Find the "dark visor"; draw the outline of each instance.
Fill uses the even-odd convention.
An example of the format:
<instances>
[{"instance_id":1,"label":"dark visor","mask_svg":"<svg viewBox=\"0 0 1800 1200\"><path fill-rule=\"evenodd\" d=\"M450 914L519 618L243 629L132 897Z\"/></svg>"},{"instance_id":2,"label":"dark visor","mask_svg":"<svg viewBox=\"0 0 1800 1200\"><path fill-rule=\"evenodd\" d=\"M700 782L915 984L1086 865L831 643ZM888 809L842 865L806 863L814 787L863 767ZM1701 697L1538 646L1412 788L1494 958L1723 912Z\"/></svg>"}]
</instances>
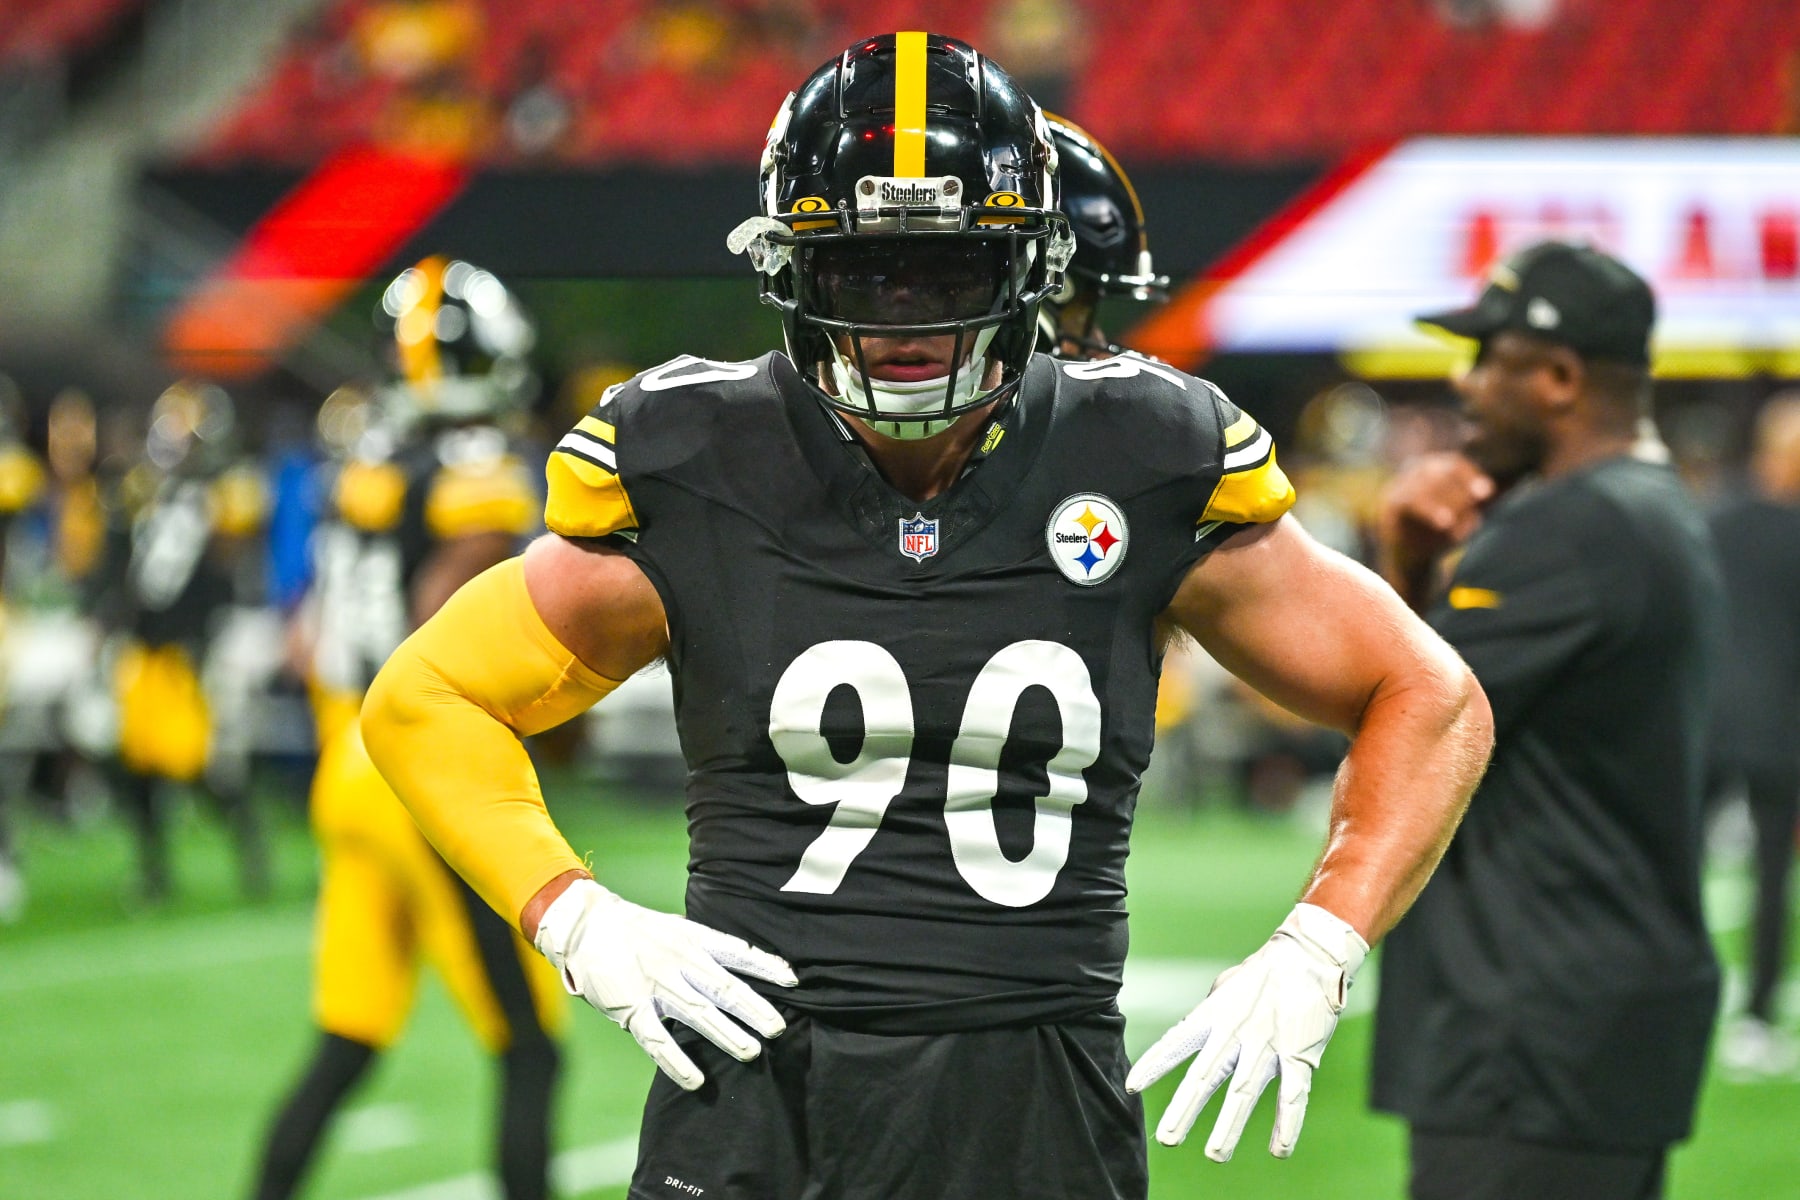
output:
<instances>
[{"instance_id":1,"label":"dark visor","mask_svg":"<svg viewBox=\"0 0 1800 1200\"><path fill-rule=\"evenodd\" d=\"M990 316L1004 279L1005 248L995 240L963 238L915 236L911 237L848 239L823 243L813 250L812 275L818 293L813 299L819 316L856 323L890 325L918 325Z\"/></svg>"}]
</instances>

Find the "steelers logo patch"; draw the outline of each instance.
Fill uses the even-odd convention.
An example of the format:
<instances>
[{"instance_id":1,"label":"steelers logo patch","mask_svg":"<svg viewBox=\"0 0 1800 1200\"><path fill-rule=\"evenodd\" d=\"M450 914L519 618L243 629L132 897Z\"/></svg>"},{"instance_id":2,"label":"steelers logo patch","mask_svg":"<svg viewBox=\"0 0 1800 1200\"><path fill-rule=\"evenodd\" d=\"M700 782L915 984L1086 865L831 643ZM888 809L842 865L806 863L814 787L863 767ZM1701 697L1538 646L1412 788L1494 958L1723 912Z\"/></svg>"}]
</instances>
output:
<instances>
[{"instance_id":1,"label":"steelers logo patch","mask_svg":"<svg viewBox=\"0 0 1800 1200\"><path fill-rule=\"evenodd\" d=\"M1110 499L1095 493L1081 493L1069 497L1056 506L1046 526L1046 542L1052 560L1065 577L1082 586L1096 585L1111 577L1124 561L1129 538L1127 524L1122 510Z\"/></svg>"}]
</instances>

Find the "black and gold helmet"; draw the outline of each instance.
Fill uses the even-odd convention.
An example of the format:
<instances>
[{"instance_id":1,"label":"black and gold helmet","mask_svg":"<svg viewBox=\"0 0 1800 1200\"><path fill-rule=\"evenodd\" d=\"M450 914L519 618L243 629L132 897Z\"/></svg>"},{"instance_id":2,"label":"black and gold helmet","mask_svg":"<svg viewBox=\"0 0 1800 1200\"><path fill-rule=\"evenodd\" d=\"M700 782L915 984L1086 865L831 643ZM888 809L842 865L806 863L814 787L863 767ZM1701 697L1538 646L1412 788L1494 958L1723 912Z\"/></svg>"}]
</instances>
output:
<instances>
[{"instance_id":1,"label":"black and gold helmet","mask_svg":"<svg viewBox=\"0 0 1800 1200\"><path fill-rule=\"evenodd\" d=\"M994 63L963 42L924 32L903 32L864 39L816 71L784 102L769 131L760 172L760 213L735 229L728 243L733 252L748 252L763 278L763 299L781 311L789 354L832 407L859 416L890 437L925 437L1015 387L1033 350L1038 304L1059 287L1073 244L1057 204L1055 148L1040 108ZM956 337L949 377L900 383L872 378L864 361L862 338Z\"/></svg>"},{"instance_id":2,"label":"black and gold helmet","mask_svg":"<svg viewBox=\"0 0 1800 1200\"><path fill-rule=\"evenodd\" d=\"M1125 170L1096 138L1076 124L1053 114L1047 120L1059 157L1060 205L1070 224L1076 247L1062 287L1044 303L1040 318L1048 350L1078 357L1119 352L1122 348L1103 341L1097 334L1098 302L1107 295L1160 303L1168 299L1169 278L1154 271L1143 207ZM1075 320L1063 320L1065 305Z\"/></svg>"},{"instance_id":3,"label":"black and gold helmet","mask_svg":"<svg viewBox=\"0 0 1800 1200\"><path fill-rule=\"evenodd\" d=\"M382 399L402 425L420 419L452 423L491 418L530 403L538 385L529 357L535 343L535 327L510 290L493 274L464 261L433 255L402 271L384 290L375 319L385 336L393 379L382 391Z\"/></svg>"}]
</instances>

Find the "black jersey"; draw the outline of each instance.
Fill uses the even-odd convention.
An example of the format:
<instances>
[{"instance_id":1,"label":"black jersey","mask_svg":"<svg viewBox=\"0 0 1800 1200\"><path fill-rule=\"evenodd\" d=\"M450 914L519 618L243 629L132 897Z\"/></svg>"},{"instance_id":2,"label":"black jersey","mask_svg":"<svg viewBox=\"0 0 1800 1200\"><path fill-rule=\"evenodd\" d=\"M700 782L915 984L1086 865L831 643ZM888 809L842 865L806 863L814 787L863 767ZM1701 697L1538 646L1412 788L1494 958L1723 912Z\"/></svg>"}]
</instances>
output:
<instances>
[{"instance_id":1,"label":"black jersey","mask_svg":"<svg viewBox=\"0 0 1800 1200\"><path fill-rule=\"evenodd\" d=\"M260 534L267 515L268 495L261 471L245 462L208 474L173 473L157 480L114 548L114 574L121 574L130 632L147 645L181 645L198 659L213 631L215 616L239 598L242 554L227 552L226 546Z\"/></svg>"},{"instance_id":2,"label":"black jersey","mask_svg":"<svg viewBox=\"0 0 1800 1200\"><path fill-rule=\"evenodd\" d=\"M414 578L437 544L457 537L494 531L520 537L534 527L538 495L523 461L501 429L478 423L441 430L413 439L393 452L375 442L340 466L332 491L332 516L317 532L314 544L319 633L314 654L314 675L321 684L340 692L361 693L411 628L409 598Z\"/></svg>"},{"instance_id":3,"label":"black jersey","mask_svg":"<svg viewBox=\"0 0 1800 1200\"><path fill-rule=\"evenodd\" d=\"M567 537L622 535L667 608L678 725L689 772L689 917L773 950L794 965L802 984L779 998L832 1020L879 1031L922 1032L1061 1019L1114 1003L1126 947L1124 865L1135 795L1150 752L1161 650L1152 625L1191 565L1243 523L1275 520L1293 501L1266 434L1209 384L1135 355L1097 362L1032 361L1017 400L992 416L974 466L946 493L920 504L884 482L847 428L814 397L782 354L747 363L680 358L612 390L550 456L547 525Z\"/></svg>"}]
</instances>

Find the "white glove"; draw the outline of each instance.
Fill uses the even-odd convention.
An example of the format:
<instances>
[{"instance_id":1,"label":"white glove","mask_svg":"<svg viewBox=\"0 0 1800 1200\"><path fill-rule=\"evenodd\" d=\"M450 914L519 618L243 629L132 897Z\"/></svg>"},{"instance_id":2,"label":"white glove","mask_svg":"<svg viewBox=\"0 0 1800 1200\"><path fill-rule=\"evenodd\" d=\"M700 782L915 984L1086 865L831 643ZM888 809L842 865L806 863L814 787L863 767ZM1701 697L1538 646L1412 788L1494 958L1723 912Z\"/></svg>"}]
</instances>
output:
<instances>
[{"instance_id":1,"label":"white glove","mask_svg":"<svg viewBox=\"0 0 1800 1200\"><path fill-rule=\"evenodd\" d=\"M1236 1072L1205 1152L1213 1161L1229 1161L1251 1112L1269 1082L1279 1076L1277 1109L1269 1152L1284 1159L1293 1152L1303 1121L1313 1072L1335 1028L1353 977L1369 948L1353 928L1322 907L1298 904L1266 944L1243 962L1219 975L1206 998L1147 1051L1130 1070L1125 1087L1134 1094L1152 1085L1187 1058L1199 1052L1156 1128L1157 1141L1170 1146L1181 1144L1213 1093Z\"/></svg>"},{"instance_id":2,"label":"white glove","mask_svg":"<svg viewBox=\"0 0 1800 1200\"><path fill-rule=\"evenodd\" d=\"M699 1087L705 1078L662 1023L665 1016L682 1022L740 1061L751 1061L760 1054L761 1045L726 1015L739 1019L768 1039L785 1031L785 1022L774 1007L730 971L791 988L799 982L787 962L740 939L679 917L627 902L591 879L577 879L546 909L536 930L535 945L560 971L565 987L627 1030L669 1078L688 1091Z\"/></svg>"}]
</instances>

